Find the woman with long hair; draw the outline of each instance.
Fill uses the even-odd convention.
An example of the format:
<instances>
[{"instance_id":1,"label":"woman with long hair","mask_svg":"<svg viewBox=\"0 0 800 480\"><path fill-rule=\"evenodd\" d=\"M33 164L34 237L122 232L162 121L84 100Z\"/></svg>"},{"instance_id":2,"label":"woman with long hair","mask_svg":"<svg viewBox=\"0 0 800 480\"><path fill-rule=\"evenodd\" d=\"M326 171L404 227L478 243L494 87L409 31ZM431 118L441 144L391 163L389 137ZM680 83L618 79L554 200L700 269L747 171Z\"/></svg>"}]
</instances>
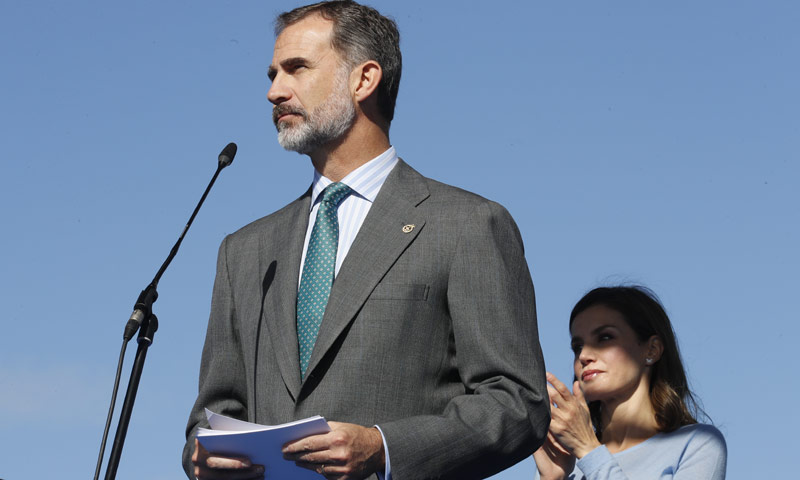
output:
<instances>
[{"instance_id":1,"label":"woman with long hair","mask_svg":"<svg viewBox=\"0 0 800 480\"><path fill-rule=\"evenodd\" d=\"M698 423L696 416L703 414L690 390L670 320L656 296L645 287L598 287L585 295L574 307L570 317L571 346L574 353L574 380L572 392L550 372L546 373L551 406L551 423L545 444L533 454L541 480L580 479L594 480L605 479L689 479L720 480L725 478L726 462L726 445L722 434L713 425Z\"/></svg>"}]
</instances>

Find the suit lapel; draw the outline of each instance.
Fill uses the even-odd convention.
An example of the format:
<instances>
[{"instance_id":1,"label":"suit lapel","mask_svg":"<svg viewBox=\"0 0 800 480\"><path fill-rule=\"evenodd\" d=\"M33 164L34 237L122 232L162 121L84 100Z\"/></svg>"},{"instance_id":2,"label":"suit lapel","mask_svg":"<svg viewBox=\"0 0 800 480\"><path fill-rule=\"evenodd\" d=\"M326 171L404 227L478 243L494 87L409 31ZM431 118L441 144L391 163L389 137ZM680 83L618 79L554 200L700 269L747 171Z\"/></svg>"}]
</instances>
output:
<instances>
[{"instance_id":1,"label":"suit lapel","mask_svg":"<svg viewBox=\"0 0 800 480\"><path fill-rule=\"evenodd\" d=\"M430 195L424 178L401 160L387 178L360 229L335 279L307 372L311 374L322 358L353 319L376 286L402 253L413 241L424 226L425 219L415 208ZM413 229L403 228L408 225L414 225Z\"/></svg>"},{"instance_id":2,"label":"suit lapel","mask_svg":"<svg viewBox=\"0 0 800 480\"><path fill-rule=\"evenodd\" d=\"M284 382L294 398L298 396L301 385L298 345L296 329L296 304L300 264L305 235L308 225L310 202L310 189L306 194L283 210L284 217L276 223L277 227L272 238L262 237L259 256L260 270L263 275L268 275L271 263L276 262L274 279L263 296L263 314L261 320L267 327L269 339L260 339L260 342L270 342Z\"/></svg>"}]
</instances>

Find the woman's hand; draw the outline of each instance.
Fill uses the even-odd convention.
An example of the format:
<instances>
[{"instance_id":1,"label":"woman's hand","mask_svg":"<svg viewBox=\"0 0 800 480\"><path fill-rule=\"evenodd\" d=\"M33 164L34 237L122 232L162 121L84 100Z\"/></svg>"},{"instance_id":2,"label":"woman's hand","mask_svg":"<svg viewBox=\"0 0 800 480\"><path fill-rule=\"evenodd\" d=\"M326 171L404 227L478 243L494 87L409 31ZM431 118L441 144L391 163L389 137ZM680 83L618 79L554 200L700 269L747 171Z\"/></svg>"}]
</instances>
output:
<instances>
[{"instance_id":1,"label":"woman's hand","mask_svg":"<svg viewBox=\"0 0 800 480\"><path fill-rule=\"evenodd\" d=\"M534 452L533 457L536 463L540 478L540 480L563 480L567 475L573 471L575 462L575 457L560 445L549 431L544 443L539 449Z\"/></svg>"},{"instance_id":2,"label":"woman's hand","mask_svg":"<svg viewBox=\"0 0 800 480\"><path fill-rule=\"evenodd\" d=\"M581 458L595 448L601 445L596 436L592 424L589 409L582 392L576 380L573 386L573 393L551 373L547 372L546 379L551 384L547 386L551 407L551 420L548 435L552 435L560 446L576 458Z\"/></svg>"}]
</instances>

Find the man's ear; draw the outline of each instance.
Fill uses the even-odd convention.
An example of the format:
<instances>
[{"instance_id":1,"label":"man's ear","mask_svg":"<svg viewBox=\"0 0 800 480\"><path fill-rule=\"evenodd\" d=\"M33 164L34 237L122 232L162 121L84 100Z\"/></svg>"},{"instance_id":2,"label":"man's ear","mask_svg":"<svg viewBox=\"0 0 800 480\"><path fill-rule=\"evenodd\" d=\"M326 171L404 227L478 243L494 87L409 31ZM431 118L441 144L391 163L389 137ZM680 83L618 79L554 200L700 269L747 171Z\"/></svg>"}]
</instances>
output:
<instances>
[{"instance_id":1,"label":"man's ear","mask_svg":"<svg viewBox=\"0 0 800 480\"><path fill-rule=\"evenodd\" d=\"M351 82L354 99L359 103L363 102L375 92L382 78L382 67L375 61L369 60L353 68L351 75Z\"/></svg>"}]
</instances>

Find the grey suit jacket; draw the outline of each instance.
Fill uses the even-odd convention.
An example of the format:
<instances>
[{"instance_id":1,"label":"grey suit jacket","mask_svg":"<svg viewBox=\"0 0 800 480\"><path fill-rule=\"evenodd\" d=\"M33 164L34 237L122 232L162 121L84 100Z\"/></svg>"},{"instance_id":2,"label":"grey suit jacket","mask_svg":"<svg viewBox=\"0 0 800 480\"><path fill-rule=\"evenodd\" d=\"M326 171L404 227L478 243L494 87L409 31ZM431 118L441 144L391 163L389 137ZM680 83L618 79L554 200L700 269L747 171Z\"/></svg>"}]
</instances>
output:
<instances>
[{"instance_id":1,"label":"grey suit jacket","mask_svg":"<svg viewBox=\"0 0 800 480\"><path fill-rule=\"evenodd\" d=\"M335 279L305 380L300 377L295 313L301 255L309 216L310 192L280 210L245 227L225 239L220 248L208 330L201 363L199 394L188 423L183 465L191 478L191 456L196 428L206 425L203 408L253 422L275 424L318 414L330 420L380 426L386 438L394 480L425 478L484 478L529 456L543 441L550 420L542 356L538 338L533 287L517 227L504 207L478 196L423 177L401 160L390 174L370 210Z\"/></svg>"}]
</instances>

